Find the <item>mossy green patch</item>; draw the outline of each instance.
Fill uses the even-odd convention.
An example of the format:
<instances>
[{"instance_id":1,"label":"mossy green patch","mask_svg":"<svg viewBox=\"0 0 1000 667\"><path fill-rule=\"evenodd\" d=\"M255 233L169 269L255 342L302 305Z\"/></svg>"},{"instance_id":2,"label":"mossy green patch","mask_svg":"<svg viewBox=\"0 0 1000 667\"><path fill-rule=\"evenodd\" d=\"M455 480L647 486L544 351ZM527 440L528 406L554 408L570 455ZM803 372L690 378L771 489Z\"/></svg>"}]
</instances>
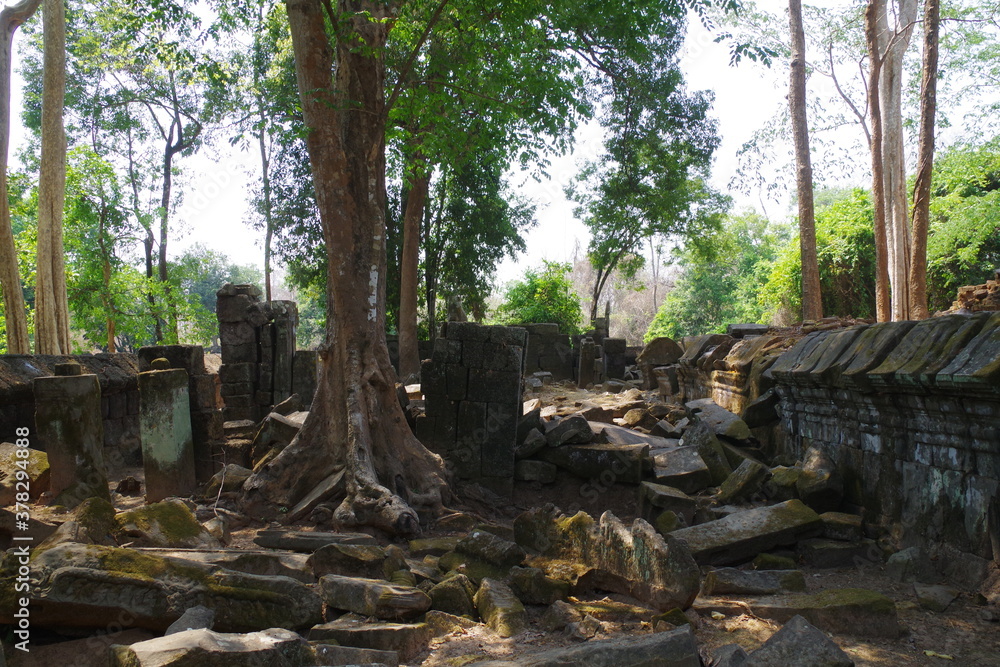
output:
<instances>
[{"instance_id":1,"label":"mossy green patch","mask_svg":"<svg viewBox=\"0 0 1000 667\"><path fill-rule=\"evenodd\" d=\"M895 612L895 603L889 598L877 592L865 589L851 588L844 588L840 589L829 589L808 597L811 606L822 607L863 607L880 614L887 614Z\"/></svg>"},{"instance_id":2,"label":"mossy green patch","mask_svg":"<svg viewBox=\"0 0 1000 667\"><path fill-rule=\"evenodd\" d=\"M614 622L649 621L658 613L654 610L614 601L606 598L602 600L571 602L572 606L584 616L590 615L601 621Z\"/></svg>"},{"instance_id":3,"label":"mossy green patch","mask_svg":"<svg viewBox=\"0 0 1000 667\"><path fill-rule=\"evenodd\" d=\"M127 531L133 526L144 533L152 535L160 533L168 544L174 544L197 538L206 532L189 508L180 501L168 501L153 504L117 515L115 521L119 532Z\"/></svg>"}]
</instances>

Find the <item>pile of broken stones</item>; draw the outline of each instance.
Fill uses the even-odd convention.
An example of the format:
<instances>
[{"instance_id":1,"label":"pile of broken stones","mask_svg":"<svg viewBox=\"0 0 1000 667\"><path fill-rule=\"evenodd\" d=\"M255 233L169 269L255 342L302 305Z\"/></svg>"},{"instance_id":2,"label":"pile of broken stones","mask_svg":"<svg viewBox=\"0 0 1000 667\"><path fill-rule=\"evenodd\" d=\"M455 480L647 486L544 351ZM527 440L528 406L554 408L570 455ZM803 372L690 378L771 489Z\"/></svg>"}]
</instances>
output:
<instances>
[{"instance_id":1,"label":"pile of broken stones","mask_svg":"<svg viewBox=\"0 0 1000 667\"><path fill-rule=\"evenodd\" d=\"M856 663L826 633L893 639L902 632L893 600L877 592L852 587L809 592L803 569L846 568L883 559L882 548L866 533L861 516L841 512L842 483L830 461L813 449L795 466L770 466L740 418L705 399L680 406L651 401L633 387L602 404L548 405L529 400L518 430L516 477L540 490L566 476L634 494L635 520L626 523L609 511L596 518L584 512L564 513L552 505L530 507L509 521L460 511L440 518L425 537L396 544L370 534L274 526L257 529L229 503L248 471L232 465L218 475L200 500L171 499L121 512L102 499L87 500L57 524L35 521L30 593L32 628L82 665L272 665L421 664L463 637L476 637L475 648L439 664L518 665L675 665L680 666L851 665ZM695 637L699 622L744 614L782 626L751 653L735 643L706 650ZM933 578L931 562L917 549L894 554L886 564L891 576L916 583L920 603L940 611L960 592L919 582ZM0 616L11 623L17 563L8 551L0 568ZM250 532L254 544L239 544L234 535ZM295 420L272 419L292 434ZM322 502L309 515L322 524Z\"/></svg>"}]
</instances>

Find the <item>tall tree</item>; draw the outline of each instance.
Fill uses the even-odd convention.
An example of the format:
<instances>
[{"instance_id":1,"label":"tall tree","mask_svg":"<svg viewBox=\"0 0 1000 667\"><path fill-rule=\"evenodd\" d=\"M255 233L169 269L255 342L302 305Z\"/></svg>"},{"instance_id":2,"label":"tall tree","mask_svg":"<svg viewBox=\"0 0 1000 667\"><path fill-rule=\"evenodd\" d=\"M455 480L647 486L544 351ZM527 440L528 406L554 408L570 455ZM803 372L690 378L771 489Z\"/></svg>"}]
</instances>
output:
<instances>
[{"instance_id":1,"label":"tall tree","mask_svg":"<svg viewBox=\"0 0 1000 667\"><path fill-rule=\"evenodd\" d=\"M940 0L926 0L924 12L924 47L920 98L921 102L919 153L914 192L911 233L912 238L909 274L910 291L909 296L910 318L923 319L929 316L927 290L927 242L930 213L930 199L933 170L935 136L936 94L938 71L938 52L940 17Z\"/></svg>"},{"instance_id":2,"label":"tall tree","mask_svg":"<svg viewBox=\"0 0 1000 667\"><path fill-rule=\"evenodd\" d=\"M805 36L803 27L801 0L789 0L789 16L791 40L790 86L789 99L796 164L796 186L797 190L802 277L802 319L813 320L822 318L822 302L816 244L815 221L815 211L813 199L813 182L806 105L806 67Z\"/></svg>"},{"instance_id":3,"label":"tall tree","mask_svg":"<svg viewBox=\"0 0 1000 667\"><path fill-rule=\"evenodd\" d=\"M42 354L66 354L70 352L69 329L69 315L66 288L63 237L63 212L65 196L66 166L66 139L63 119L66 73L66 35L64 0L43 0L44 77L42 107L42 143L39 186L38 255L36 267L36 352Z\"/></svg>"},{"instance_id":4,"label":"tall tree","mask_svg":"<svg viewBox=\"0 0 1000 667\"><path fill-rule=\"evenodd\" d=\"M42 0L22 0L16 4L5 6L0 12L0 27L2 31L0 47L0 288L3 292L8 354L30 354L27 320L9 211L7 173L10 132L10 91L12 46L14 33L18 27L34 14Z\"/></svg>"},{"instance_id":5,"label":"tall tree","mask_svg":"<svg viewBox=\"0 0 1000 667\"><path fill-rule=\"evenodd\" d=\"M245 498L289 507L339 466L346 468L347 496L334 515L344 525L370 524L395 534L414 534L420 529L416 508L439 511L445 490L443 461L421 445L409 430L396 395L385 336L385 76L384 51L390 26L400 7L398 2L288 0L287 8L318 208L322 224L328 265L326 341L321 351L322 369L314 407L295 440L245 484Z\"/></svg>"},{"instance_id":6,"label":"tall tree","mask_svg":"<svg viewBox=\"0 0 1000 667\"><path fill-rule=\"evenodd\" d=\"M873 175L873 179L879 179L885 223L886 253L890 292L890 318L895 321L909 319L909 300L910 222L906 180L903 135L902 100L903 59L913 31L917 14L917 0L894 0L894 20L890 21L889 0L869 0L866 16L867 40L872 71L878 67L877 105L870 107L873 130L872 150L881 152L880 165ZM876 144L874 128L876 107L880 116L880 141Z\"/></svg>"}]
</instances>

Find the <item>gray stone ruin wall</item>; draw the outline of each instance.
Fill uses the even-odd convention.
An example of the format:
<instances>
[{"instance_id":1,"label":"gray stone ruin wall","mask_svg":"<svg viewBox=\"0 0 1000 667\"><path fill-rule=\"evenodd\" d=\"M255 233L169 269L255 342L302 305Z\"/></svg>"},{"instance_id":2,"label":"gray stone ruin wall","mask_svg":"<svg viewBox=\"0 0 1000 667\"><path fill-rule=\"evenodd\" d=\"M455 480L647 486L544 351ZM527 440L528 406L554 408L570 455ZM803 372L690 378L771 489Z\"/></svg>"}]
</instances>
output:
<instances>
[{"instance_id":1,"label":"gray stone ruin wall","mask_svg":"<svg viewBox=\"0 0 1000 667\"><path fill-rule=\"evenodd\" d=\"M527 341L525 349L525 373L529 375L536 372L550 372L553 380L571 380L575 378L575 354L570 336L559 332L558 325L553 323L531 324L522 325L527 333Z\"/></svg>"},{"instance_id":2,"label":"gray stone ruin wall","mask_svg":"<svg viewBox=\"0 0 1000 667\"><path fill-rule=\"evenodd\" d=\"M443 456L459 479L476 481L499 493L510 494L512 490L517 422L522 410L522 376L524 372L524 351L528 336L524 328L477 325L473 323L447 322L442 337L436 339L431 359L423 362L421 370L422 388L425 398L426 416L417 421L417 436L427 447Z\"/></svg>"},{"instance_id":3,"label":"gray stone ruin wall","mask_svg":"<svg viewBox=\"0 0 1000 667\"><path fill-rule=\"evenodd\" d=\"M944 549L944 557L961 569L983 568L988 558L1000 559L1000 314L978 313L974 315L952 315L915 322L886 323L815 332L800 339L768 335L733 342L725 356L719 356L729 341L704 337L686 340L684 359L675 367L680 385L679 401L708 397L751 420L754 433L775 456L794 461L810 446L821 447L836 463L844 479L846 501L864 509L868 522L888 527L903 547L918 544Z\"/></svg>"},{"instance_id":4,"label":"gray stone ruin wall","mask_svg":"<svg viewBox=\"0 0 1000 667\"><path fill-rule=\"evenodd\" d=\"M112 470L128 465L138 465L141 460L139 425L139 400L137 379L138 361L135 355L122 353L72 356L26 355L0 355L0 441L15 442L15 428L27 426L35 433L35 400L31 384L34 378L54 375L55 364L76 361L84 368L82 372L97 375L101 390L101 418L103 423L104 461ZM44 449L45 442L33 441L32 446Z\"/></svg>"},{"instance_id":5,"label":"gray stone ruin wall","mask_svg":"<svg viewBox=\"0 0 1000 667\"><path fill-rule=\"evenodd\" d=\"M224 444L223 415L219 376L206 372L203 347L195 345L142 346L138 352L138 372L151 371L151 364L154 359L167 358L172 369L182 369L187 373L192 437L194 450L196 476L199 483L207 482L222 466L221 459L216 456L219 447Z\"/></svg>"},{"instance_id":6,"label":"gray stone ruin wall","mask_svg":"<svg viewBox=\"0 0 1000 667\"><path fill-rule=\"evenodd\" d=\"M271 407L289 397L293 391L294 379L295 335L298 319L296 303L289 301L260 302L261 290L255 286L226 284L217 293L217 315L219 323L222 363L219 373L222 382L221 393L225 405L224 421L248 420L257 421L270 412ZM298 384L307 384L309 377L315 378L315 369L306 368L307 362L304 357L299 366L305 374ZM302 397L305 402L311 400L311 393Z\"/></svg>"}]
</instances>

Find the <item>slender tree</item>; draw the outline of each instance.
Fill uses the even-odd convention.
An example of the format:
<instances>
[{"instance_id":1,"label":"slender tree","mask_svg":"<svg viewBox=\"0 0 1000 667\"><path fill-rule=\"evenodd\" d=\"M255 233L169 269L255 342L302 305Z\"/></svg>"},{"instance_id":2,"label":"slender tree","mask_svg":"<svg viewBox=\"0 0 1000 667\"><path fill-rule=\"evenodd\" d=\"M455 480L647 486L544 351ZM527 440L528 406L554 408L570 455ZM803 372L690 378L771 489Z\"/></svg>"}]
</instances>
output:
<instances>
[{"instance_id":1,"label":"slender tree","mask_svg":"<svg viewBox=\"0 0 1000 667\"><path fill-rule=\"evenodd\" d=\"M922 69L920 104L921 110L918 166L915 180L911 230L912 240L909 266L910 300L910 318L923 319L929 316L927 292L927 238L928 234L931 185L933 170L935 137L936 95L938 71L938 51L940 16L940 0L926 0L924 12L924 47Z\"/></svg>"},{"instance_id":2,"label":"slender tree","mask_svg":"<svg viewBox=\"0 0 1000 667\"><path fill-rule=\"evenodd\" d=\"M813 196L813 182L806 107L805 38L802 20L801 0L789 0L789 14L791 41L790 84L789 100L796 164L796 181L798 204L800 249L801 253L802 316L806 321L822 318L822 302L816 244L815 215Z\"/></svg>"},{"instance_id":3,"label":"slender tree","mask_svg":"<svg viewBox=\"0 0 1000 667\"><path fill-rule=\"evenodd\" d=\"M22 0L15 5L7 5L0 12L0 26L2 41L0 45L0 288L3 292L7 339L7 352L17 354L29 354L30 350L26 313L15 248L8 201L7 167L10 135L10 84L13 35L16 29L35 13L42 0Z\"/></svg>"},{"instance_id":4,"label":"slender tree","mask_svg":"<svg viewBox=\"0 0 1000 667\"><path fill-rule=\"evenodd\" d=\"M877 36L877 24L878 0L871 0L866 7L865 16L865 35L870 56L868 86L868 101L871 120L870 147L872 166L872 195L874 206L874 231L876 262L876 282L875 287L876 317L879 322L890 321L891 315L890 290L887 233L887 218L883 174L883 154L880 148L883 140L883 126L880 101L881 75L883 62Z\"/></svg>"}]
</instances>

